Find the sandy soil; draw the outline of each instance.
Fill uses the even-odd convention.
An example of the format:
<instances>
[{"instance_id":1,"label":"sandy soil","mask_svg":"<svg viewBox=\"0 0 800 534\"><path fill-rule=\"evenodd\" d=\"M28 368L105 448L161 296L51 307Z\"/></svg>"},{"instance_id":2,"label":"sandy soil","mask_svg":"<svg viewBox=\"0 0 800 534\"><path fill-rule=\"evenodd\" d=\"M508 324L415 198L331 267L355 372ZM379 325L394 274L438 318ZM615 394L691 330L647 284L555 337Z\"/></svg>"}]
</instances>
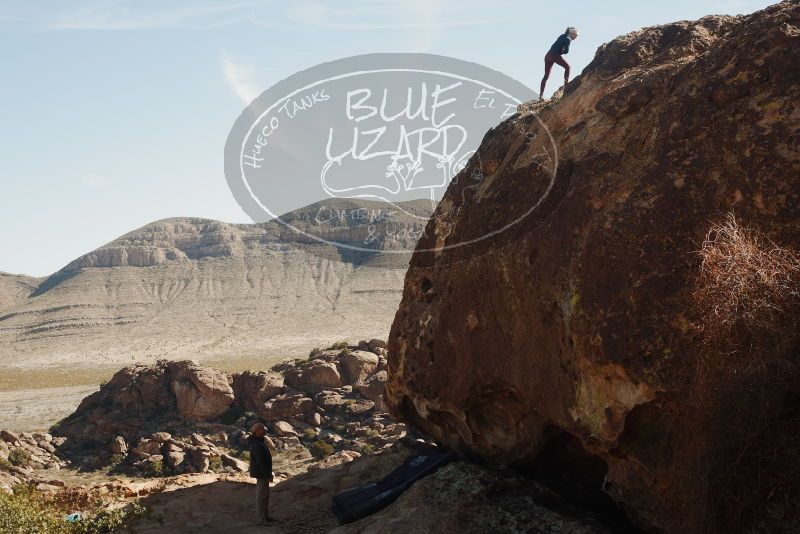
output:
<instances>
[{"instance_id":1,"label":"sandy soil","mask_svg":"<svg viewBox=\"0 0 800 534\"><path fill-rule=\"evenodd\" d=\"M151 514L132 529L135 534L171 533L175 534L224 533L286 533L309 534L337 530L338 523L331 511L332 497L344 490L379 479L401 463L408 451L401 447L395 447L391 451L352 462L293 477L277 484L271 489L270 500L271 515L276 519L275 525L267 528L256 526L255 507L255 480L244 475L220 479L214 475L191 475L177 479L161 493L144 498L141 502L151 510ZM359 532L358 526L341 528L341 532Z\"/></svg>"},{"instance_id":2,"label":"sandy soil","mask_svg":"<svg viewBox=\"0 0 800 534\"><path fill-rule=\"evenodd\" d=\"M0 429L10 429L16 431L28 431L45 430L74 411L82 399L98 389L101 383L109 379L121 367L115 366L94 366L96 367L48 368L0 368ZM204 364L230 372L235 372L249 369L264 370L285 358L282 356L263 356L231 359L196 358Z\"/></svg>"},{"instance_id":3,"label":"sandy soil","mask_svg":"<svg viewBox=\"0 0 800 534\"><path fill-rule=\"evenodd\" d=\"M26 431L45 430L57 421L70 414L78 405L83 398L97 389L98 385L79 385L74 386L33 389L21 389L0 392L0 429L10 429L16 431Z\"/></svg>"}]
</instances>

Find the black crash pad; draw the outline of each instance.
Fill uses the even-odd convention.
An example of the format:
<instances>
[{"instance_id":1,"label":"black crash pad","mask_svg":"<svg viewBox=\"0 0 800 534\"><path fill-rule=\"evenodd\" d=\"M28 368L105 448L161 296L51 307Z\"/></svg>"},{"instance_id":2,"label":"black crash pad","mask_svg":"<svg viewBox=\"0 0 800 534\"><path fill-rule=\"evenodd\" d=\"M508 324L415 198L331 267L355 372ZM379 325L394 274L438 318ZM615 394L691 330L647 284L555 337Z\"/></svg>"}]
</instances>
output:
<instances>
[{"instance_id":1,"label":"black crash pad","mask_svg":"<svg viewBox=\"0 0 800 534\"><path fill-rule=\"evenodd\" d=\"M432 448L420 452L406 459L403 464L379 481L345 491L333 498L333 512L341 523L348 523L372 514L383 508L395 500L416 481L433 472L456 458L457 454L444 449Z\"/></svg>"}]
</instances>

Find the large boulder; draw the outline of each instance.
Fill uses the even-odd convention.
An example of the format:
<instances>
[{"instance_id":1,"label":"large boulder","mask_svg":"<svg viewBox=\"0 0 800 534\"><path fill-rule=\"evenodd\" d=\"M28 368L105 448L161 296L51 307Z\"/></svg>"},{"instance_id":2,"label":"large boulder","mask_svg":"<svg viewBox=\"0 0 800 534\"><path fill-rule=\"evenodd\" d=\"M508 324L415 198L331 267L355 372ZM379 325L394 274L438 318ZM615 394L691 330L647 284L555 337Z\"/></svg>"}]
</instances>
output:
<instances>
[{"instance_id":1,"label":"large boulder","mask_svg":"<svg viewBox=\"0 0 800 534\"><path fill-rule=\"evenodd\" d=\"M258 416L265 421L272 421L285 420L293 417L300 416L310 413L314 410L314 401L311 399L301 394L294 394L292 395L281 395L265 403L258 412Z\"/></svg>"},{"instance_id":2,"label":"large boulder","mask_svg":"<svg viewBox=\"0 0 800 534\"><path fill-rule=\"evenodd\" d=\"M342 385L342 379L336 364L327 362L321 359L311 359L301 364L286 371L285 376L285 381L288 386L304 391L312 391L317 392L324 389L337 388Z\"/></svg>"},{"instance_id":3,"label":"large boulder","mask_svg":"<svg viewBox=\"0 0 800 534\"><path fill-rule=\"evenodd\" d=\"M125 440L134 441L143 427L172 419L184 419L194 421L210 420L224 413L233 404L234 396L228 377L222 372L187 361L173 362L162 360L154 364L137 364L126 367L119 371L96 392L85 398L74 412L54 427L55 433L63 438L69 438L66 445L70 447L81 445L97 446L107 444L118 436Z\"/></svg>"},{"instance_id":4,"label":"large boulder","mask_svg":"<svg viewBox=\"0 0 800 534\"><path fill-rule=\"evenodd\" d=\"M115 436L109 444L109 449L112 454L126 454L128 450L127 444L124 438L120 436Z\"/></svg>"},{"instance_id":5,"label":"large boulder","mask_svg":"<svg viewBox=\"0 0 800 534\"><path fill-rule=\"evenodd\" d=\"M697 290L705 278L700 250L709 231L730 212L783 247L800 251L800 4L792 0L745 17L713 17L644 29L603 45L581 76L568 85L561 100L529 106L491 131L460 176L478 179L454 179L429 223L407 272L402 302L390 333L388 403L392 412L447 445L494 462L536 465L554 454L582 459L563 465L594 466L577 474L586 486L611 495L639 525L672 533L733 532L759 521L789 521L787 506L797 498L800 466L796 456L800 389L794 325L763 336L763 329L733 328L713 343L713 316L697 311ZM718 300L769 282L776 271L749 264L747 253L730 257L747 273L733 289L710 292ZM792 253L769 256L770 241L751 238L741 250L761 259L784 257L793 270ZM743 233L729 232L734 248ZM790 286L782 295L791 299L797 286ZM787 531L770 523L763 531ZM750 316L735 317L739 327Z\"/></svg>"},{"instance_id":6,"label":"large boulder","mask_svg":"<svg viewBox=\"0 0 800 534\"><path fill-rule=\"evenodd\" d=\"M355 387L364 398L374 401L385 394L385 386L387 381L388 375L386 371L379 371L362 382Z\"/></svg>"},{"instance_id":7,"label":"large boulder","mask_svg":"<svg viewBox=\"0 0 800 534\"><path fill-rule=\"evenodd\" d=\"M285 421L277 421L272 424L273 430L277 436L282 437L296 436L298 435L296 431L291 424Z\"/></svg>"},{"instance_id":8,"label":"large boulder","mask_svg":"<svg viewBox=\"0 0 800 534\"><path fill-rule=\"evenodd\" d=\"M371 375L377 370L379 359L377 355L371 352L357 350L345 352L340 355L338 360L343 380L345 384L356 384L361 382Z\"/></svg>"},{"instance_id":9,"label":"large boulder","mask_svg":"<svg viewBox=\"0 0 800 534\"><path fill-rule=\"evenodd\" d=\"M185 419L202 421L216 418L229 409L234 399L234 394L227 375L212 368L202 366L190 361L170 362L171 387L176 399L178 413Z\"/></svg>"},{"instance_id":10,"label":"large boulder","mask_svg":"<svg viewBox=\"0 0 800 534\"><path fill-rule=\"evenodd\" d=\"M242 409L255 412L259 410L267 400L271 399L283 393L285 389L283 377L277 374L273 374L262 372L245 371L233 375L233 388L235 396L235 403Z\"/></svg>"},{"instance_id":11,"label":"large boulder","mask_svg":"<svg viewBox=\"0 0 800 534\"><path fill-rule=\"evenodd\" d=\"M135 364L124 368L114 374L112 378L97 391L84 399L73 413L55 426L54 433L60 436L70 438L70 445L87 442L93 444L107 443L118 435L131 440L145 421L176 413L175 397L171 390L167 361L160 361L155 364Z\"/></svg>"},{"instance_id":12,"label":"large boulder","mask_svg":"<svg viewBox=\"0 0 800 534\"><path fill-rule=\"evenodd\" d=\"M0 440L6 443L14 444L18 443L20 439L18 434L12 431L7 430L3 429L5 430L0 430Z\"/></svg>"}]
</instances>

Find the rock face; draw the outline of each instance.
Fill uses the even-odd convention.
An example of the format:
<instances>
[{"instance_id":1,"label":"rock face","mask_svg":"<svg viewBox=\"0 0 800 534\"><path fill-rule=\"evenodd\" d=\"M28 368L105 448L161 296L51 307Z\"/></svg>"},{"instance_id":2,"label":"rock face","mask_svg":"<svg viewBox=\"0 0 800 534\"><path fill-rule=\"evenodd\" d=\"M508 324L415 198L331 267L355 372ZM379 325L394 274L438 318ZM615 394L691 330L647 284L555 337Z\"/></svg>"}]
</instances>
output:
<instances>
[{"instance_id":1,"label":"rock face","mask_svg":"<svg viewBox=\"0 0 800 534\"><path fill-rule=\"evenodd\" d=\"M247 411L257 411L268 400L275 397L284 392L284 381L283 377L264 372L258 372L247 371L233 375L233 386L236 405Z\"/></svg>"},{"instance_id":2,"label":"rock face","mask_svg":"<svg viewBox=\"0 0 800 534\"><path fill-rule=\"evenodd\" d=\"M159 421L170 417L202 422L222 415L233 403L234 397L228 376L223 373L207 367L200 366L191 361L170 362L163 360L153 365L137 364L124 368L115 374L109 382L98 391L84 399L75 412L55 427L58 435L65 436L77 441L108 442L113 439L132 439L148 421Z\"/></svg>"},{"instance_id":3,"label":"rock face","mask_svg":"<svg viewBox=\"0 0 800 534\"><path fill-rule=\"evenodd\" d=\"M132 453L144 459L153 455L161 455L160 448L171 441L170 433L155 430L174 425L213 423L238 420L245 424L258 418L280 430L279 435L297 435L293 425L306 430L310 424L319 427L323 422L344 421L362 418L375 411L376 399L381 399L381 410L386 378L386 371L375 371L378 354L358 350L358 345L338 344L336 349L314 349L307 360L287 360L264 372L247 371L230 375L192 361L160 361L153 365L137 364L121 369L98 391L84 399L76 411L53 428L57 435L68 439L68 448L94 449L101 446L112 454L123 454L131 443ZM20 438L12 432L0 430L0 443L14 442ZM376 353L385 350L376 346Z\"/></svg>"},{"instance_id":4,"label":"rock face","mask_svg":"<svg viewBox=\"0 0 800 534\"><path fill-rule=\"evenodd\" d=\"M732 211L780 245L800 250L800 53L800 4L785 1L748 17L713 17L644 29L608 42L558 101L528 107L490 132L462 175L484 177L477 187L467 180L453 180L413 257L389 341L389 410L447 445L495 462L534 465L544 449L579 450L602 467L589 483L611 495L638 524L671 532L714 530L709 491L694 487L696 461L722 452L698 434L714 408L693 402L699 353L716 350L704 341L704 320L692 311L700 260L696 252L713 223ZM485 228L508 225L523 217L507 231L484 240ZM553 142L558 151L556 171L536 155L553 153ZM469 247L444 249L448 243L475 240ZM754 504L766 517L767 496ZM722 480L710 477L710 488Z\"/></svg>"},{"instance_id":5,"label":"rock face","mask_svg":"<svg viewBox=\"0 0 800 534\"><path fill-rule=\"evenodd\" d=\"M234 398L234 394L228 378L224 373L213 369L183 362L176 362L170 365L171 385L172 392L175 394L178 413L184 418L190 420L209 420L221 415L232 405Z\"/></svg>"},{"instance_id":6,"label":"rock face","mask_svg":"<svg viewBox=\"0 0 800 534\"><path fill-rule=\"evenodd\" d=\"M409 437L406 426L389 418L382 403L387 372L379 370L358 386L337 380L333 386L320 385L322 381L301 382L298 390L283 381L290 376L301 377L310 370L324 366L338 375L344 356L357 351L359 346L340 343L326 350L314 349L307 360L286 360L264 372L225 373L187 361L172 362L160 361L154 365L134 365L119 371L111 381L85 400L78 411L54 427L57 437L0 430L0 490L8 490L16 479L32 480L30 469L18 472L21 466L60 468L68 462L83 469L109 469L115 472L153 477L210 472L246 472L249 431L257 420L268 423L267 447L276 452L275 477L282 479L308 469L323 469L389 448L399 440ZM375 345L374 352L386 350ZM369 400L369 394L382 402ZM370 360L362 353L360 359Z\"/></svg>"},{"instance_id":7,"label":"rock face","mask_svg":"<svg viewBox=\"0 0 800 534\"><path fill-rule=\"evenodd\" d=\"M342 385L342 380L339 372L335 364L319 360L310 360L307 364L301 367L296 367L288 371L285 376L286 384L296 389L305 390L303 391L337 388Z\"/></svg>"},{"instance_id":8,"label":"rock face","mask_svg":"<svg viewBox=\"0 0 800 534\"><path fill-rule=\"evenodd\" d=\"M347 383L354 384L363 382L366 378L375 373L377 369L379 361L379 357L375 353L359 350L342 355L340 359L340 364L343 369L343 374Z\"/></svg>"},{"instance_id":9,"label":"rock face","mask_svg":"<svg viewBox=\"0 0 800 534\"><path fill-rule=\"evenodd\" d=\"M24 483L34 486L41 490L49 491L55 486L64 485L62 481L42 478L41 470L46 469L52 471L58 470L69 465L68 461L56 454L56 448L64 442L63 438L55 437L48 433L37 432L33 433L26 432L18 433L6 430L0 430L0 492L12 493L14 486Z\"/></svg>"}]
</instances>

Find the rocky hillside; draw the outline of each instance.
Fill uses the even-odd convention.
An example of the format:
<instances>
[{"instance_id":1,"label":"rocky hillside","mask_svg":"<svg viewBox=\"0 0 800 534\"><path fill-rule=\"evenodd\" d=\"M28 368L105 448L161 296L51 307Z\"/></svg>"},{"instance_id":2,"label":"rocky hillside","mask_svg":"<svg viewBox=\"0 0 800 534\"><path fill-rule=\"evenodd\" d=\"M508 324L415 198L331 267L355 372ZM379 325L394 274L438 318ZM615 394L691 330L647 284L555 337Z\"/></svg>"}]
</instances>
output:
<instances>
[{"instance_id":1,"label":"rocky hillside","mask_svg":"<svg viewBox=\"0 0 800 534\"><path fill-rule=\"evenodd\" d=\"M406 459L430 448L430 439L393 420L382 408L387 365L385 343L376 339L349 346L339 343L325 350L314 350L307 359L287 360L266 371L227 374L189 361L164 361L151 365L136 364L122 369L50 433L0 431L0 505L5 494L15 494L20 502L30 486L41 503L58 503L90 522L116 508L132 533L249 532L417 532L474 533L516 531L557 534L603 534L626 531L626 521L594 511L558 489L511 470L457 461L415 484L392 505L375 514L348 525L339 525L331 510L332 497L348 489L380 480ZM277 520L271 530L256 526L252 508L253 482L247 474L249 427L258 420L266 423L276 482L271 491L272 511ZM0 527L18 525L21 520L0 513ZM64 517L60 507L56 519Z\"/></svg>"},{"instance_id":2,"label":"rocky hillside","mask_svg":"<svg viewBox=\"0 0 800 534\"><path fill-rule=\"evenodd\" d=\"M371 216L388 210L382 203L329 200L303 208L282 217L283 221L305 231L307 235L298 233L277 222L247 225L188 218L164 220L149 224L75 260L39 284L25 278L0 275L0 362L9 367L53 366L70 368L127 363L134 357L139 361L182 357L223 359L306 354L317 342L371 336L385 337L397 305L408 255L386 253L414 248L407 238L387 239L387 224L402 224L421 229L431 209L430 202L409 202L376 222ZM310 235L332 242L368 249L360 251L316 241Z\"/></svg>"},{"instance_id":3,"label":"rocky hillside","mask_svg":"<svg viewBox=\"0 0 800 534\"><path fill-rule=\"evenodd\" d=\"M18 305L23 302L35 291L41 280L36 278L23 275L16 275L0 272L0 312Z\"/></svg>"},{"instance_id":4,"label":"rocky hillside","mask_svg":"<svg viewBox=\"0 0 800 534\"><path fill-rule=\"evenodd\" d=\"M158 476L212 472L245 473L248 430L257 420L267 424L270 432L268 443L272 450L283 455L285 461L276 463L276 477L287 478L309 469L319 469L387 448L408 434L405 425L394 422L385 414L384 387L387 379L385 342L376 339L356 345L337 344L326 350L314 349L307 359L287 360L266 371L248 371L230 374L189 361L160 361L155 364L135 364L122 369L97 391L85 398L77 409L48 432L31 433L0 429L0 490L9 491L20 482L43 484L42 472L78 467L85 470L106 470L116 474ZM57 473L44 483L60 488Z\"/></svg>"},{"instance_id":5,"label":"rocky hillside","mask_svg":"<svg viewBox=\"0 0 800 534\"><path fill-rule=\"evenodd\" d=\"M580 77L569 83L560 99L527 106L487 135L477 154L463 172L486 176L472 191L455 179L431 220L406 277L402 302L391 331L388 398L391 412L448 445L491 461L542 470L559 465L559 474L613 498L639 526L672 533L753 531L790 532L798 527L800 396L797 259L800 237L800 4L788 0L746 17L712 17L643 29L604 44ZM522 221L502 235L430 254L423 250L480 237L487 224L497 228L523 215ZM546 127L559 151L554 183L536 156L550 150Z\"/></svg>"}]
</instances>

